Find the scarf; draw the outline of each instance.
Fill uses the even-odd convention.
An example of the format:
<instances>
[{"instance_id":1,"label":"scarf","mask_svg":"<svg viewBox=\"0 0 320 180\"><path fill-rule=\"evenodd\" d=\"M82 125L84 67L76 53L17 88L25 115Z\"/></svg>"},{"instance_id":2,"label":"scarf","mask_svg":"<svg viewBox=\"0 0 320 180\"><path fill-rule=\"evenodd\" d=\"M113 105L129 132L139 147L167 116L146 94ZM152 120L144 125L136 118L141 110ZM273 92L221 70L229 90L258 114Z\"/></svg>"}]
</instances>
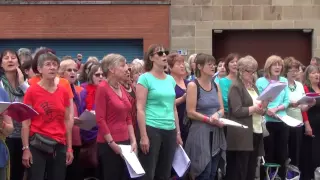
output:
<instances>
[{"instance_id":1,"label":"scarf","mask_svg":"<svg viewBox=\"0 0 320 180\"><path fill-rule=\"evenodd\" d=\"M78 93L76 92L75 85L71 84L70 83L73 94L74 98L73 96L73 102L75 103L78 113L79 116L81 112L80 102L80 99Z\"/></svg>"},{"instance_id":2,"label":"scarf","mask_svg":"<svg viewBox=\"0 0 320 180\"><path fill-rule=\"evenodd\" d=\"M93 110L94 110L95 94L97 87L97 86L92 84L88 84L86 88L87 94L87 96L85 100L86 104L86 109L90 111Z\"/></svg>"},{"instance_id":3,"label":"scarf","mask_svg":"<svg viewBox=\"0 0 320 180\"><path fill-rule=\"evenodd\" d=\"M7 91L10 98L11 103L12 102L14 101L14 97L18 97L19 98L24 96L24 92L22 91L20 87L15 88L17 89L12 88L6 76L4 75L2 75L1 78L1 80L3 84L5 90Z\"/></svg>"}]
</instances>

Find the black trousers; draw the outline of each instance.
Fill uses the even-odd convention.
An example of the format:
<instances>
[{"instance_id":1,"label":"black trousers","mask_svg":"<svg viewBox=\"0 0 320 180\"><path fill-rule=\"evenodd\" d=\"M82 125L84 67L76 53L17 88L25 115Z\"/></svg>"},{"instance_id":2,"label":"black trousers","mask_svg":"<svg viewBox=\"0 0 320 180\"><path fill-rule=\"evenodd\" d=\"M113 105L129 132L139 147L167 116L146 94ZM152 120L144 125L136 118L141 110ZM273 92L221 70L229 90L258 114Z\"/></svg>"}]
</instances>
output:
<instances>
[{"instance_id":1,"label":"black trousers","mask_svg":"<svg viewBox=\"0 0 320 180\"><path fill-rule=\"evenodd\" d=\"M255 178L256 169L257 165L257 160L259 153L259 149L262 139L262 134L259 134L253 133L253 151L227 151L227 161L226 176L226 180L254 180Z\"/></svg>"},{"instance_id":2,"label":"black trousers","mask_svg":"<svg viewBox=\"0 0 320 180\"><path fill-rule=\"evenodd\" d=\"M285 179L286 175L286 161L288 157L288 145L289 127L285 124L282 122L267 122L266 127L270 134L269 136L264 138L265 158L266 163L276 163L282 165L279 169L278 175L279 175L281 179ZM265 179L266 173L265 175L265 170L261 170L261 179Z\"/></svg>"},{"instance_id":3,"label":"black trousers","mask_svg":"<svg viewBox=\"0 0 320 180\"><path fill-rule=\"evenodd\" d=\"M125 162L122 157L118 154L115 153L110 146L106 143L98 143L98 158L100 171L100 176L99 180L128 180L129 176L127 168ZM130 140L122 142L117 142L117 144L128 145L130 144Z\"/></svg>"},{"instance_id":4,"label":"black trousers","mask_svg":"<svg viewBox=\"0 0 320 180\"><path fill-rule=\"evenodd\" d=\"M10 174L11 180L22 180L24 175L24 171L25 169L22 163L22 153L23 155L22 147L22 143L21 138L7 138L6 141L10 154L10 161L11 169Z\"/></svg>"},{"instance_id":5,"label":"black trousers","mask_svg":"<svg viewBox=\"0 0 320 180\"><path fill-rule=\"evenodd\" d=\"M45 176L45 171L47 174L47 179L50 180L61 180L65 179L66 171L66 146L61 144L56 145L56 150L54 155L43 152L37 149L32 146L30 146L30 150L32 154L33 162L33 163L30 168L27 169L27 180L43 180Z\"/></svg>"},{"instance_id":6,"label":"black trousers","mask_svg":"<svg viewBox=\"0 0 320 180\"><path fill-rule=\"evenodd\" d=\"M139 149L139 160L145 171L147 173L139 179L142 180L167 180L170 178L172 163L177 146L176 141L176 130L165 130L154 128L150 126L146 126L147 133L149 140L150 144L149 153L145 154Z\"/></svg>"},{"instance_id":7,"label":"black trousers","mask_svg":"<svg viewBox=\"0 0 320 180\"><path fill-rule=\"evenodd\" d=\"M74 158L72 164L71 164L67 167L66 176L65 180L83 180L83 171L79 163L79 154L81 147L79 146L73 146L73 152Z\"/></svg>"},{"instance_id":8,"label":"black trousers","mask_svg":"<svg viewBox=\"0 0 320 180\"><path fill-rule=\"evenodd\" d=\"M291 160L291 164L296 166L299 167L300 158L302 141L303 131L304 126L302 127L289 127L289 132L288 149L288 155Z\"/></svg>"}]
</instances>

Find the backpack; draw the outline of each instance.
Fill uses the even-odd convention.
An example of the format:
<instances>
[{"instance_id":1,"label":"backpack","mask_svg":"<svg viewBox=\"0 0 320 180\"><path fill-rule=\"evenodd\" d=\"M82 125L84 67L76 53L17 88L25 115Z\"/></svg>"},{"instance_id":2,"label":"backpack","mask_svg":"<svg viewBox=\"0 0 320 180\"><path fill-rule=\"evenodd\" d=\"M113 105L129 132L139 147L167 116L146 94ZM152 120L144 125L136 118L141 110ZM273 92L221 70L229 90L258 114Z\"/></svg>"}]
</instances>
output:
<instances>
[{"instance_id":1,"label":"backpack","mask_svg":"<svg viewBox=\"0 0 320 180\"><path fill-rule=\"evenodd\" d=\"M187 111L185 110L183 123L186 127L187 131L187 133L192 123L191 119L187 116ZM195 79L192 81L196 84L197 88L197 102L200 98L200 87L201 87L197 79ZM216 83L215 83L213 79L211 82L218 93L218 88Z\"/></svg>"}]
</instances>

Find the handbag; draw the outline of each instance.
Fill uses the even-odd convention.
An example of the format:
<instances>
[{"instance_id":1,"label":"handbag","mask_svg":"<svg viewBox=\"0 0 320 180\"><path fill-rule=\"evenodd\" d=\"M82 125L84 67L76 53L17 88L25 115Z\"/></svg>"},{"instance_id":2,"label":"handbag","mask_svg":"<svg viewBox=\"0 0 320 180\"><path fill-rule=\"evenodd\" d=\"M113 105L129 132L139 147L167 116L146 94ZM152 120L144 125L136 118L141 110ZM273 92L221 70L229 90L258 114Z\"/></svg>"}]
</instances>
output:
<instances>
[{"instance_id":1,"label":"handbag","mask_svg":"<svg viewBox=\"0 0 320 180\"><path fill-rule=\"evenodd\" d=\"M36 133L31 137L30 141L30 145L35 148L41 151L51 154L53 154L55 150L56 146L58 143L58 142L51 138L46 136Z\"/></svg>"},{"instance_id":2,"label":"handbag","mask_svg":"<svg viewBox=\"0 0 320 180\"><path fill-rule=\"evenodd\" d=\"M79 156L79 161L82 167L87 168L96 168L98 165L98 156L97 152L98 150L97 146L96 139L93 140L89 142L83 144L80 151Z\"/></svg>"}]
</instances>

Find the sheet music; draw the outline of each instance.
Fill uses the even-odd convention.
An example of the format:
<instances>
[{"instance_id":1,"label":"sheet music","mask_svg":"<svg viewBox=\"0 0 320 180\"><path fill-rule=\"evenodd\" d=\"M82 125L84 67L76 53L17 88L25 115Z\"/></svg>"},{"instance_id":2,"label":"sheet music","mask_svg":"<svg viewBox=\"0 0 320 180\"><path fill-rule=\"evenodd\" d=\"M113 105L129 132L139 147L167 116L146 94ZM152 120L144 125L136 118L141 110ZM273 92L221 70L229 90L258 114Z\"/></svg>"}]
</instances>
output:
<instances>
[{"instance_id":1,"label":"sheet music","mask_svg":"<svg viewBox=\"0 0 320 180\"><path fill-rule=\"evenodd\" d=\"M119 145L121 149L122 152L121 153L125 161L131 178L135 178L143 176L145 173L145 172L140 163L135 153L133 152L131 152L131 146L129 145Z\"/></svg>"},{"instance_id":2,"label":"sheet music","mask_svg":"<svg viewBox=\"0 0 320 180\"><path fill-rule=\"evenodd\" d=\"M87 110L86 110L80 115L79 120L80 118L81 122L80 124L77 124L77 126L84 130L90 131L88 130L90 130L94 127L96 126L96 115L94 113Z\"/></svg>"},{"instance_id":3,"label":"sheet music","mask_svg":"<svg viewBox=\"0 0 320 180\"><path fill-rule=\"evenodd\" d=\"M245 128L245 129L249 127L247 126L246 126L231 120L223 118L218 119L223 122L225 125L229 126L233 126L238 127Z\"/></svg>"},{"instance_id":4,"label":"sheet music","mask_svg":"<svg viewBox=\"0 0 320 180\"><path fill-rule=\"evenodd\" d=\"M299 104L306 104L307 105L312 103L315 98L313 98L315 97L305 96L303 97L299 100L296 102Z\"/></svg>"},{"instance_id":5,"label":"sheet music","mask_svg":"<svg viewBox=\"0 0 320 180\"><path fill-rule=\"evenodd\" d=\"M38 113L37 111L36 111L31 107L30 106L20 102L0 102L0 113L5 113L16 121L21 122L25 120L30 119L39 114Z\"/></svg>"},{"instance_id":6,"label":"sheet music","mask_svg":"<svg viewBox=\"0 0 320 180\"><path fill-rule=\"evenodd\" d=\"M289 126L294 127L299 127L303 125L303 122L300 121L287 115L283 116L277 116L278 120L279 119Z\"/></svg>"},{"instance_id":7,"label":"sheet music","mask_svg":"<svg viewBox=\"0 0 320 180\"><path fill-rule=\"evenodd\" d=\"M262 100L260 101L265 100L272 101L280 94L283 89L287 87L287 84L282 82L273 82L275 83L270 83L263 91L259 96L257 99L258 100Z\"/></svg>"},{"instance_id":8,"label":"sheet music","mask_svg":"<svg viewBox=\"0 0 320 180\"><path fill-rule=\"evenodd\" d=\"M189 158L185 152L182 146L180 144L176 149L176 150L173 161L172 166L176 172L179 177L182 177L188 169L191 163L191 162Z\"/></svg>"}]
</instances>

